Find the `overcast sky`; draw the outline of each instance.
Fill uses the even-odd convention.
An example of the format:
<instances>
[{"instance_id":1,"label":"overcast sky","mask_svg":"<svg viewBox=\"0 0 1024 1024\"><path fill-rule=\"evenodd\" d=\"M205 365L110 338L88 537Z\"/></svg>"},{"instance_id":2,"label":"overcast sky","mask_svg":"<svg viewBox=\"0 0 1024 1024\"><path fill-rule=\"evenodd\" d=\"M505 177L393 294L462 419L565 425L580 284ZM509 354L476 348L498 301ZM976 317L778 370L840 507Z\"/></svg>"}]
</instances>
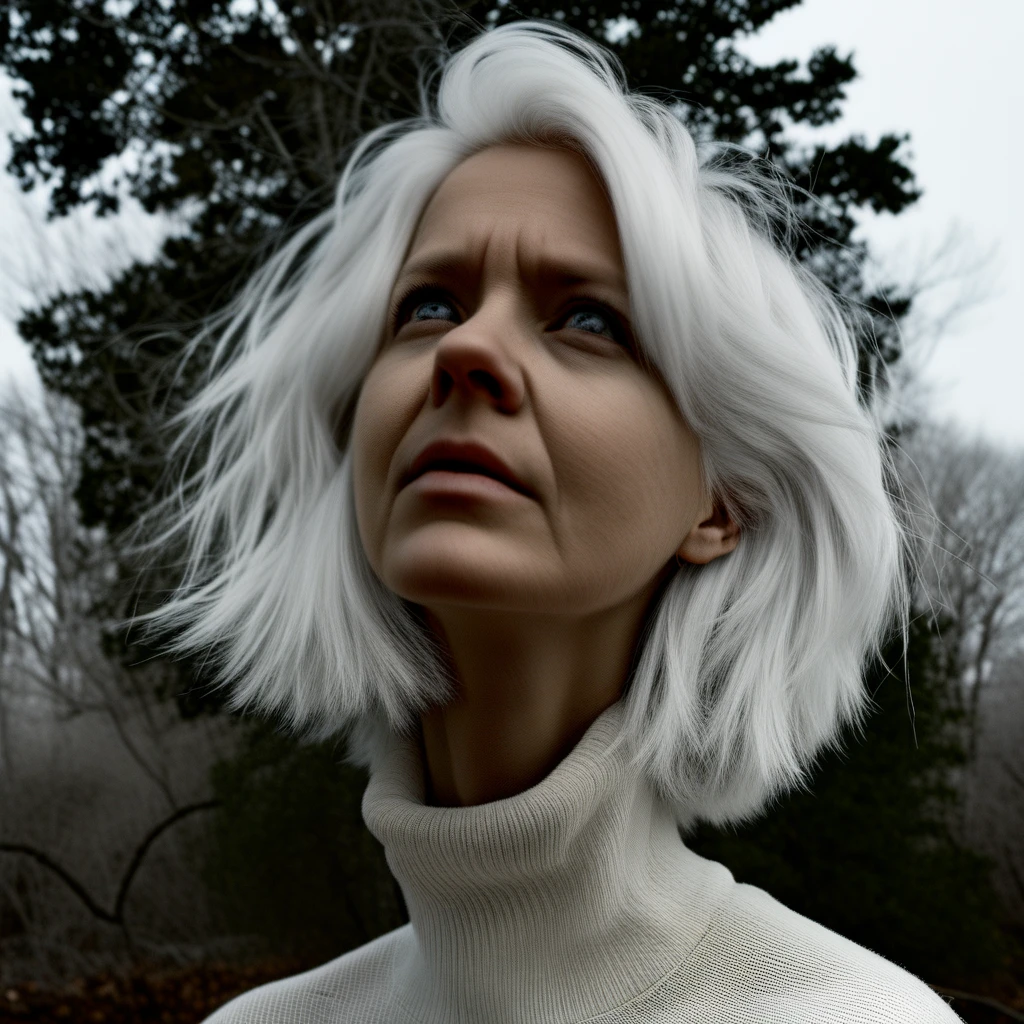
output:
<instances>
[{"instance_id":1,"label":"overcast sky","mask_svg":"<svg viewBox=\"0 0 1024 1024\"><path fill-rule=\"evenodd\" d=\"M757 61L793 57L804 61L818 45L835 44L842 55L852 51L859 78L850 86L842 120L824 129L808 130L805 137L833 141L860 132L872 143L884 132L910 132L907 154L925 196L899 217L866 215L861 228L878 257L879 272L900 280L939 281L924 293L917 320L906 326L935 410L958 419L965 427L1011 443L1024 443L1024 339L1018 312L1024 278L1024 208L1020 188L1010 188L1024 161L1021 139L1024 81L1019 70L1024 48L1024 0L805 0L741 46ZM65 224L42 226L42 197L23 197L7 174L0 179L0 377L35 380L31 362L13 327L19 305L54 284L101 280L101 269L127 250L143 257L156 251L160 224L133 211L100 226L80 216ZM0 127L6 133L18 116L6 88L0 88ZM972 296L964 312L938 331L948 311ZM951 236L955 241L940 261L937 254ZM0 141L0 162L6 163L9 148Z\"/></svg>"},{"instance_id":2,"label":"overcast sky","mask_svg":"<svg viewBox=\"0 0 1024 1024\"><path fill-rule=\"evenodd\" d=\"M759 60L807 56L816 46L834 42L842 55L852 51L859 77L849 88L843 119L815 134L831 141L861 132L872 143L884 132L910 132L908 151L923 197L899 216L867 216L861 226L887 271L900 280L964 271L925 293L915 344L925 361L922 372L933 389L933 408L993 437L1024 444L1024 338L1019 317L1024 278L1024 211L1020 185L1024 115L1024 79L1020 72L1024 43L1024 0L808 0L775 18L765 30L743 44L745 52ZM947 331L928 346L929 329L957 300L974 294L977 299ZM948 259L935 268L931 259L951 230L959 239ZM983 271L966 274L987 252L991 257Z\"/></svg>"}]
</instances>

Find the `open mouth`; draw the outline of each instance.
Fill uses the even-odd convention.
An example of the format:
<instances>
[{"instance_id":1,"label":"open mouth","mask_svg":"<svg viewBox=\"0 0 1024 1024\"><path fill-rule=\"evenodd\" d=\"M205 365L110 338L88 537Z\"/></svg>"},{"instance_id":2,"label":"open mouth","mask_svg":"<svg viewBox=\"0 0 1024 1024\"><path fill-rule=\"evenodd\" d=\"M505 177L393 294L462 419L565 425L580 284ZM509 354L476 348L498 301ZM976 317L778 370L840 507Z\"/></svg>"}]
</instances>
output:
<instances>
[{"instance_id":1,"label":"open mouth","mask_svg":"<svg viewBox=\"0 0 1024 1024\"><path fill-rule=\"evenodd\" d=\"M399 484L401 488L430 472L455 475L483 477L497 482L512 490L529 497L533 496L498 456L481 444L468 441L436 441L425 448L409 468Z\"/></svg>"}]
</instances>

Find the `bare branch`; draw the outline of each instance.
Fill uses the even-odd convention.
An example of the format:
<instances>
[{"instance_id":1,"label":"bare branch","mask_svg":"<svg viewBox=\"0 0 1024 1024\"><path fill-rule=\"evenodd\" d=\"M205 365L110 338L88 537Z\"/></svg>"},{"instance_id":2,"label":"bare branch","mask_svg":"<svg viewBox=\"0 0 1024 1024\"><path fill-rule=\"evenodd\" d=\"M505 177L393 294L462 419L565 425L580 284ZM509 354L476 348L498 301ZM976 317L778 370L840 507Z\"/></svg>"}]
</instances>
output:
<instances>
[{"instance_id":1,"label":"bare branch","mask_svg":"<svg viewBox=\"0 0 1024 1024\"><path fill-rule=\"evenodd\" d=\"M124 926L124 908L131 885L148 852L156 840L173 825L197 812L221 806L221 801L214 799L188 805L175 811L148 831L136 848L121 880L112 910L107 910L98 903L75 877L46 853L26 844L0 842L0 851L28 856L58 877L95 917L106 922Z\"/></svg>"}]
</instances>

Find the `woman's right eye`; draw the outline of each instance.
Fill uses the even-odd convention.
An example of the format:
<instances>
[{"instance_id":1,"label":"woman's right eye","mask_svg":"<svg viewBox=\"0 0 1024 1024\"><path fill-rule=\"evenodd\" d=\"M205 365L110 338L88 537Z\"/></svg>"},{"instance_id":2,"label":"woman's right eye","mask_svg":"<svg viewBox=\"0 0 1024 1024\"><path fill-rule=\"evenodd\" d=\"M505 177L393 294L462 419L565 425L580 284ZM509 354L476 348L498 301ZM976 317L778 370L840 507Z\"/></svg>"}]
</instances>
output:
<instances>
[{"instance_id":1,"label":"woman's right eye","mask_svg":"<svg viewBox=\"0 0 1024 1024\"><path fill-rule=\"evenodd\" d=\"M452 320L451 316L431 314L430 309L443 310L447 308L454 312L455 308L442 289L429 286L417 286L403 296L394 304L394 327L396 331L404 324L411 314L425 307L428 315L411 318L418 322L425 320Z\"/></svg>"}]
</instances>

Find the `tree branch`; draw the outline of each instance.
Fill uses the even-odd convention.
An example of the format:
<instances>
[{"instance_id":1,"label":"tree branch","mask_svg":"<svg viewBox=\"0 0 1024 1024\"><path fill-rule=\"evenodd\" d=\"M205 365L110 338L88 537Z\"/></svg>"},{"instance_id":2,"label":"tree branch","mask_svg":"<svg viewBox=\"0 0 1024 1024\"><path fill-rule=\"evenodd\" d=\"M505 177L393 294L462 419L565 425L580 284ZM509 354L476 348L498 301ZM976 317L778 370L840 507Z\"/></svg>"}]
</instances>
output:
<instances>
[{"instance_id":1,"label":"tree branch","mask_svg":"<svg viewBox=\"0 0 1024 1024\"><path fill-rule=\"evenodd\" d=\"M179 809L152 828L138 845L120 883L114 905L113 910L107 910L94 900L84 886L64 868L46 853L26 844L12 843L0 843L0 852L21 854L29 857L56 875L75 895L95 917L106 922L124 927L124 909L130 886L148 851L159 836L179 821L199 811L215 808L221 806L221 801L215 799L189 805Z\"/></svg>"}]
</instances>

